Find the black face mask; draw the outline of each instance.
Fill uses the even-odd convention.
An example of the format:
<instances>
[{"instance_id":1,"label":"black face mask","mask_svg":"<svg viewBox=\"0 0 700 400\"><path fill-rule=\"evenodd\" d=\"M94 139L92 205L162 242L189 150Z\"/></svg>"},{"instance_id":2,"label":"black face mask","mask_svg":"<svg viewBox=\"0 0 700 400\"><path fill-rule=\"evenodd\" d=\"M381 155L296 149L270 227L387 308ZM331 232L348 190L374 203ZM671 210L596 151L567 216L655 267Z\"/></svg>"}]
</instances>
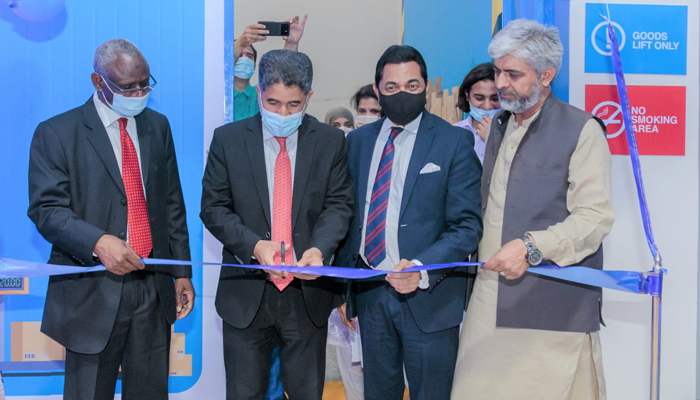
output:
<instances>
[{"instance_id":1,"label":"black face mask","mask_svg":"<svg viewBox=\"0 0 700 400\"><path fill-rule=\"evenodd\" d=\"M379 92L379 103L388 119L392 122L399 125L404 126L417 118L424 109L427 102L425 89L423 92L414 94L403 91L390 95L385 95Z\"/></svg>"}]
</instances>

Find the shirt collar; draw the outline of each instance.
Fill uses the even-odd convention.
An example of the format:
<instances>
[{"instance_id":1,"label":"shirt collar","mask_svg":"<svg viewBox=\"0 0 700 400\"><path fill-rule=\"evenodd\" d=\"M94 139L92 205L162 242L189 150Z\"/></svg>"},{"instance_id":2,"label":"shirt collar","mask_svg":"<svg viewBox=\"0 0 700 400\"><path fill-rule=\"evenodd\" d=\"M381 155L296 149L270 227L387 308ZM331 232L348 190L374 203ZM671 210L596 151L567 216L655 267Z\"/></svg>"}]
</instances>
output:
<instances>
[{"instance_id":1,"label":"shirt collar","mask_svg":"<svg viewBox=\"0 0 700 400\"><path fill-rule=\"evenodd\" d=\"M252 85L248 85L241 93L234 89L235 94L242 94L249 98L255 96L257 97L256 88Z\"/></svg>"},{"instance_id":2,"label":"shirt collar","mask_svg":"<svg viewBox=\"0 0 700 400\"><path fill-rule=\"evenodd\" d=\"M407 124L403 127L404 131L410 132L411 133L416 134L418 130L423 116L423 111L417 118ZM388 119L390 118L385 118L384 122L381 129L381 132L388 131L391 127L398 126L394 124Z\"/></svg>"},{"instance_id":3,"label":"shirt collar","mask_svg":"<svg viewBox=\"0 0 700 400\"><path fill-rule=\"evenodd\" d=\"M526 129L527 130L533 121L538 117L542 110L540 108L534 115L527 119L523 121L521 127ZM510 125L511 123L516 130L518 128L517 124L515 120L515 114L511 114L509 121Z\"/></svg>"},{"instance_id":4,"label":"shirt collar","mask_svg":"<svg viewBox=\"0 0 700 400\"><path fill-rule=\"evenodd\" d=\"M102 102L99 98L98 92L96 91L93 96L93 101L96 108L98 114L102 123L105 128L115 123L118 119L122 118L126 118L129 122L127 126L135 127L135 117L124 117L118 114L109 107Z\"/></svg>"}]
</instances>

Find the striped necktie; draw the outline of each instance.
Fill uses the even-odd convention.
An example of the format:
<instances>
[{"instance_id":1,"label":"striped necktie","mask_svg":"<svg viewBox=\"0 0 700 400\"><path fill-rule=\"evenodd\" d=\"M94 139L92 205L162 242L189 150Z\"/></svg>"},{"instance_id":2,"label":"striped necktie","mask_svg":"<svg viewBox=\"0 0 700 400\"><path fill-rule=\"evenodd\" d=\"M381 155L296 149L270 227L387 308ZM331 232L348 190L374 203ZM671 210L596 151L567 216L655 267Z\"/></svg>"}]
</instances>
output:
<instances>
[{"instance_id":1,"label":"striped necktie","mask_svg":"<svg viewBox=\"0 0 700 400\"><path fill-rule=\"evenodd\" d=\"M391 184L391 177L395 147L394 146L394 141L399 134L403 131L403 128L396 127L392 127L390 134L384 148L380 161L372 191L366 225L365 248L365 257L372 267L377 267L386 257L386 247L385 238L386 216Z\"/></svg>"}]
</instances>

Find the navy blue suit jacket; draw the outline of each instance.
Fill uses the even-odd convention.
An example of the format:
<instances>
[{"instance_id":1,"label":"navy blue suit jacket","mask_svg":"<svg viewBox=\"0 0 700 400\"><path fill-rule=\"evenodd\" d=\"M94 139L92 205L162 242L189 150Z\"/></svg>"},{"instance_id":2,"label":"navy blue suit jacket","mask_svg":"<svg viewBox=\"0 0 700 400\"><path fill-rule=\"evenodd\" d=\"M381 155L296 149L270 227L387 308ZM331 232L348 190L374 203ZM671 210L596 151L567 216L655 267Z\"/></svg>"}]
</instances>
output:
<instances>
[{"instance_id":1,"label":"navy blue suit jacket","mask_svg":"<svg viewBox=\"0 0 700 400\"><path fill-rule=\"evenodd\" d=\"M400 257L408 260L417 259L425 265L463 261L477 249L482 233L480 182L482 170L481 165L473 149L474 139L470 132L454 126L424 110L407 172L400 211L398 238ZM408 303L418 327L425 332L434 332L458 325L462 320L466 302L467 274L464 268L429 271L430 287L426 290L418 289L407 296ZM348 135L348 163L356 201L348 235L338 255L338 265L360 267L366 267L359 256L368 182L374 146L385 118L378 121L355 130ZM358 294L350 288L348 296L348 316L354 316L353 302ZM440 171L420 174L421 170L428 162L440 166Z\"/></svg>"}]
</instances>

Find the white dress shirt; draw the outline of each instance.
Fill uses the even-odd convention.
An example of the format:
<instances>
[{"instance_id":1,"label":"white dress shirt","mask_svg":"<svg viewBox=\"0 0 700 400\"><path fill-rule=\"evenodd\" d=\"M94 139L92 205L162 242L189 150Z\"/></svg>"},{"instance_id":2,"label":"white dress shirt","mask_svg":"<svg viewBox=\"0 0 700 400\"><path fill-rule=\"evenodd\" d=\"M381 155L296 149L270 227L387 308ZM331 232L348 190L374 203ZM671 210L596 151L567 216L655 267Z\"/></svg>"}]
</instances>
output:
<instances>
[{"instance_id":1,"label":"white dress shirt","mask_svg":"<svg viewBox=\"0 0 700 400\"><path fill-rule=\"evenodd\" d=\"M100 119L106 131L116 158L120 174L122 174L122 152L120 127L118 121L121 118L126 118L128 122L126 128L127 132L130 137L136 152L142 179L142 186L144 185L143 178L143 172L140 149L136 121L134 117L124 117L118 114L102 102L99 98L98 91L93 94L93 101ZM126 240L128 243L129 237L128 224L127 225ZM146 199L146 192L144 186L144 199Z\"/></svg>"},{"instance_id":2,"label":"white dress shirt","mask_svg":"<svg viewBox=\"0 0 700 400\"><path fill-rule=\"evenodd\" d=\"M382 270L392 270L401 261L398 242L399 217L405 181L417 134L422 118L422 113L417 118L406 125L403 130L394 140L394 153L388 202L386 214L385 234L386 258L375 268ZM389 137L393 125L387 117L381 128L375 144L369 171L362 228L361 244L359 253L367 265L370 265L365 256L365 241L367 221L373 187L383 151ZM418 288L425 289L429 286L429 279L426 271L421 271L421 281ZM415 259L411 261L418 265L423 265L420 261Z\"/></svg>"},{"instance_id":3,"label":"white dress shirt","mask_svg":"<svg viewBox=\"0 0 700 400\"><path fill-rule=\"evenodd\" d=\"M274 216L273 202L274 196L274 181L276 160L281 148L279 143L273 134L263 125L263 137L265 160L267 182L269 199L271 224L275 224L273 220ZM298 129L286 138L286 149L290 160L292 180L292 191L294 186L295 165L296 159L298 136ZM298 262L296 252L294 251L294 263Z\"/></svg>"},{"instance_id":4,"label":"white dress shirt","mask_svg":"<svg viewBox=\"0 0 700 400\"><path fill-rule=\"evenodd\" d=\"M132 141L135 148L142 177L142 186L143 184L143 173L139 141L137 131L137 125L134 117L125 117L118 114L109 107L100 101L98 93L94 92L93 99L97 112L106 131L115 154L119 169L121 175L122 171L122 158L121 135L118 120L121 118L125 118L128 120L126 129ZM145 187L144 189L144 197L145 195Z\"/></svg>"},{"instance_id":5,"label":"white dress shirt","mask_svg":"<svg viewBox=\"0 0 700 400\"><path fill-rule=\"evenodd\" d=\"M470 130L474 137L474 149L478 157L483 165L483 161L485 153L485 142L478 134L476 129L473 125L473 119L471 115L465 119L452 125Z\"/></svg>"}]
</instances>

